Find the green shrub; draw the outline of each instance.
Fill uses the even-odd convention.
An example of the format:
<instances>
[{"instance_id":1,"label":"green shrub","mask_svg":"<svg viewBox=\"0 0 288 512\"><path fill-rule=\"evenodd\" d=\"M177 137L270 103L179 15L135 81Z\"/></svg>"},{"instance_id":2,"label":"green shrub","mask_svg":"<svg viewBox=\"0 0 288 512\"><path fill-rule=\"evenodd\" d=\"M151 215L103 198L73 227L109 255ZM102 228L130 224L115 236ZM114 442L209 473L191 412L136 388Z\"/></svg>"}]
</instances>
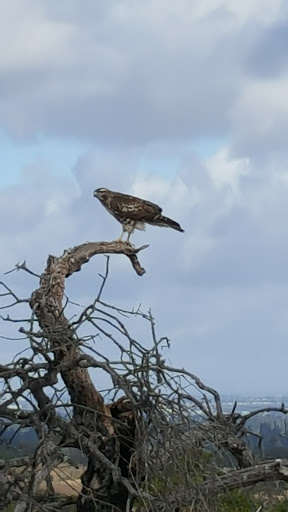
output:
<instances>
[{"instance_id":1,"label":"green shrub","mask_svg":"<svg viewBox=\"0 0 288 512\"><path fill-rule=\"evenodd\" d=\"M276 505L275 504L271 510L271 512L288 512L288 501L286 500L282 502L281 502Z\"/></svg>"},{"instance_id":2,"label":"green shrub","mask_svg":"<svg viewBox=\"0 0 288 512\"><path fill-rule=\"evenodd\" d=\"M218 497L216 506L215 511L220 512L255 512L261 503L256 500L251 496L243 490L239 489L241 490L237 490L230 492L228 492Z\"/></svg>"}]
</instances>

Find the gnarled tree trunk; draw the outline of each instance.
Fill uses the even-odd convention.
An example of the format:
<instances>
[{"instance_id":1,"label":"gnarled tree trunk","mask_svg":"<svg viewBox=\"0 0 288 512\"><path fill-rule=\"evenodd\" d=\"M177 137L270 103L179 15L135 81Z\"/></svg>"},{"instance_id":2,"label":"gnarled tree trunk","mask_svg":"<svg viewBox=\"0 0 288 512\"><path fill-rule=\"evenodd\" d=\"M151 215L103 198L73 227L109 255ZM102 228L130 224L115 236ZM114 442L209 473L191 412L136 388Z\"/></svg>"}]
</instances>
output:
<instances>
[{"instance_id":1,"label":"gnarled tree trunk","mask_svg":"<svg viewBox=\"0 0 288 512\"><path fill-rule=\"evenodd\" d=\"M60 368L60 373L69 393L74 412L73 417L73 426L77 432L71 445L82 449L88 459L87 468L82 476L82 489L77 502L77 512L128 511L127 506L131 456L134 444L135 424L133 413L122 399L108 407L94 385L86 368L79 367L78 360L80 354L77 338L72 327L64 315L63 306L65 279L75 272L94 255L104 253L122 253L128 257L137 273L141 275L145 272L138 262L137 253L140 249L136 250L129 244L122 242L83 244L67 251L60 258L49 256L46 268L40 279L40 287L31 295L30 304L37 317L38 322L49 345L49 350L54 352L53 365ZM35 395L39 394L39 390L35 391ZM133 496L129 504L132 506Z\"/></svg>"}]
</instances>

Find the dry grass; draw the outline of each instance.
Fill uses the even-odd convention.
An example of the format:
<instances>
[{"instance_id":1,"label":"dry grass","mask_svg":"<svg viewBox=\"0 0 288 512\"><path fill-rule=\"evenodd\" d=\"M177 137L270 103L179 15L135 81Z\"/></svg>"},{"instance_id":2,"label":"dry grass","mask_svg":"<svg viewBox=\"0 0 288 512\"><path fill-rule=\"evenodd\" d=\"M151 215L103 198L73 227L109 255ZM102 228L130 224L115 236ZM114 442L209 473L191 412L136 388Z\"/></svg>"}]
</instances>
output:
<instances>
[{"instance_id":1,"label":"dry grass","mask_svg":"<svg viewBox=\"0 0 288 512\"><path fill-rule=\"evenodd\" d=\"M61 494L67 496L73 496L78 495L81 489L81 484L80 477L84 470L84 466L79 466L79 469L67 464L61 464L51 472L53 486L57 494ZM40 492L45 492L47 488L45 482L42 482L39 488Z\"/></svg>"}]
</instances>

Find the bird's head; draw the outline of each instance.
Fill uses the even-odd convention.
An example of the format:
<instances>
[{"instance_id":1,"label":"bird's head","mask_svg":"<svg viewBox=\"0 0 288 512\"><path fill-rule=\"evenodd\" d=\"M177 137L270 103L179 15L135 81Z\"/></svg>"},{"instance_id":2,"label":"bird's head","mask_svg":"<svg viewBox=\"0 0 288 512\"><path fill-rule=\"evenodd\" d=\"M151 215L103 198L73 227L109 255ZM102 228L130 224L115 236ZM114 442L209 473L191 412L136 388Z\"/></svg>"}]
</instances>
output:
<instances>
[{"instance_id":1,"label":"bird's head","mask_svg":"<svg viewBox=\"0 0 288 512\"><path fill-rule=\"evenodd\" d=\"M104 188L99 188L95 190L93 195L99 199L100 200L105 200L105 199L107 196L108 189Z\"/></svg>"}]
</instances>

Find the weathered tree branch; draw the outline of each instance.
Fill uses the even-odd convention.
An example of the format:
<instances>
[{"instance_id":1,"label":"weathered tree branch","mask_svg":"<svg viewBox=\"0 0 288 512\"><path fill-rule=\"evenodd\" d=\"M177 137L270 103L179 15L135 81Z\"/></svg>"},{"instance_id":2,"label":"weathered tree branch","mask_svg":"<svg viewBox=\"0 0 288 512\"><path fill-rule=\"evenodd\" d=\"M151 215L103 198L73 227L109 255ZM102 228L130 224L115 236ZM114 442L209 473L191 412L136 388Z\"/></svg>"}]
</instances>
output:
<instances>
[{"instance_id":1,"label":"weathered tree branch","mask_svg":"<svg viewBox=\"0 0 288 512\"><path fill-rule=\"evenodd\" d=\"M118 241L113 241L111 242L89 242L64 251L63 255L58 259L58 262L61 258L61 266L66 269L65 277L68 277L74 273L80 271L83 264L89 262L92 257L98 254L122 254L128 257L134 269L139 276L141 276L145 273L145 269L140 264L137 257L137 254L150 246L146 244L138 248L133 247L130 243ZM51 256L49 258L56 258ZM49 264L49 259L48 260L48 266Z\"/></svg>"},{"instance_id":2,"label":"weathered tree branch","mask_svg":"<svg viewBox=\"0 0 288 512\"><path fill-rule=\"evenodd\" d=\"M83 435L87 435L91 437L99 453L103 452L103 456L109 459L113 466L118 456L116 437L120 435L119 428L115 428L110 408L106 406L100 393L96 390L87 370L76 363L79 356L79 342L75 330L65 317L63 309L63 302L66 278L81 270L82 265L88 262L94 255L107 253L124 254L129 258L134 269L138 275L143 275L145 271L140 265L136 254L148 246L144 246L136 249L126 242L97 242L95 243L88 243L66 250L61 257L49 256L46 268L40 279L40 286L31 296L30 305L36 316L44 335L49 341L50 350L54 350L56 367L60 369L61 376L68 390L74 410L74 419ZM109 477L110 482L107 486L107 474L103 475L101 467L101 460L92 452L88 456L88 467L83 479L83 496L79 503L79 510L89 510L92 491L92 502L96 499L99 487L101 500L118 506L120 511L125 509L128 493L127 488L113 478L113 473ZM125 436L134 435L130 432L133 427L131 412L130 425L126 427ZM34 389L34 397L39 401L39 390ZM104 499L103 490L105 484L108 493ZM97 476L97 487L93 482L95 472ZM134 440L129 441L131 448ZM130 464L128 459L125 464ZM85 500L87 504L85 509Z\"/></svg>"},{"instance_id":3,"label":"weathered tree branch","mask_svg":"<svg viewBox=\"0 0 288 512\"><path fill-rule=\"evenodd\" d=\"M288 460L275 459L277 460L262 462L261 464L253 465L244 469L231 471L212 480L208 480L199 486L199 491L204 493L215 494L232 490L251 486L261 482L279 480L288 481Z\"/></svg>"},{"instance_id":4,"label":"weathered tree branch","mask_svg":"<svg viewBox=\"0 0 288 512\"><path fill-rule=\"evenodd\" d=\"M161 352L163 345L170 346L167 338L157 338L152 313L144 314L138 309L130 312L102 302L102 293L108 276L109 258L98 294L91 304L84 308L69 321L66 314L65 280L97 254L123 254L129 258L134 269L139 276L145 273L136 255L147 246L136 249L124 242L89 242L65 251L60 257L50 256L37 288L32 294L29 302L32 312L31 319L14 319L9 315L1 320L24 323L19 330L30 343L30 352L26 358L21 353L8 365L0 365L0 378L4 385L0 408L0 424L4 433L12 423L20 429L31 425L40 439L33 457L23 464L26 468L15 483L13 496L19 497L16 512L26 512L42 500L36 496L40 481L49 477L51 469L61 460L62 448L79 448L88 458L87 466L82 476L82 489L77 501L77 512L131 512L134 500L138 499L150 511L174 511L187 508L200 496L214 496L223 491L250 485L266 479L287 479L288 465L277 462L256 466L252 452L246 441L246 421L259 411L240 417L235 403L230 413L224 413L219 392L202 382L198 376L182 368L175 368L166 363ZM213 458L205 462L207 443L215 449L233 455L238 463L238 469L221 476ZM149 324L152 345L147 347L147 337L142 344L130 334L122 318L134 316ZM89 374L89 368L94 368L110 377L112 386L106 396L96 388ZM2 283L4 309L29 303L21 298L8 286ZM114 360L101 352L93 341L98 336L113 346ZM37 278L36 274L29 270L25 263L16 267ZM18 399L24 399L29 406L29 410L22 410ZM65 408L67 415L64 419L57 412L58 407ZM57 499L46 497L44 501L52 504ZM284 406L272 410L288 413ZM68 394L62 395L63 382Z\"/></svg>"}]
</instances>

